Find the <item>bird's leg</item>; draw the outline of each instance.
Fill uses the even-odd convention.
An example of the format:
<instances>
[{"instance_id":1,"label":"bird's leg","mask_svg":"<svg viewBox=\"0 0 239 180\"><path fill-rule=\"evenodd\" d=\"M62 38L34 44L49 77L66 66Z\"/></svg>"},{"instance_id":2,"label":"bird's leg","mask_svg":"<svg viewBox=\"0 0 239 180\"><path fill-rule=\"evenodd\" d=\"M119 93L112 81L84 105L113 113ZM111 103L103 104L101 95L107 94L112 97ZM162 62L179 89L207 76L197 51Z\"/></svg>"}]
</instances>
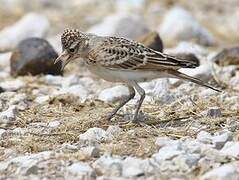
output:
<instances>
[{"instance_id":1,"label":"bird's leg","mask_svg":"<svg viewBox=\"0 0 239 180\"><path fill-rule=\"evenodd\" d=\"M139 100L134 114L133 119L132 121L135 122L137 122L137 119L140 108L145 98L145 93L144 89L139 86L136 82L133 82L133 85L136 90L139 94L140 95L140 99Z\"/></svg>"},{"instance_id":2,"label":"bird's leg","mask_svg":"<svg viewBox=\"0 0 239 180\"><path fill-rule=\"evenodd\" d=\"M129 101L134 98L135 94L135 91L133 87L128 85L127 87L128 87L129 92L129 96L124 99L110 114L107 118L109 120L113 118L113 117L119 110L121 108Z\"/></svg>"}]
</instances>

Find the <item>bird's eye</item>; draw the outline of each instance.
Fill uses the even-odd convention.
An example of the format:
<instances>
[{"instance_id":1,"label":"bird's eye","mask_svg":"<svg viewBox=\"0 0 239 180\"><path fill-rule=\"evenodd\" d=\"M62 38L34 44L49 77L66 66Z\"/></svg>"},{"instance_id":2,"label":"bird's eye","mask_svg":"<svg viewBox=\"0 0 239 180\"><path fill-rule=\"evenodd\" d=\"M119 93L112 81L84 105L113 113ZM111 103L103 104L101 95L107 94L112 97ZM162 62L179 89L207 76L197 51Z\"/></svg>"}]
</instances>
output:
<instances>
[{"instance_id":1,"label":"bird's eye","mask_svg":"<svg viewBox=\"0 0 239 180\"><path fill-rule=\"evenodd\" d=\"M75 52L75 48L69 48L69 50L72 54L73 53Z\"/></svg>"}]
</instances>

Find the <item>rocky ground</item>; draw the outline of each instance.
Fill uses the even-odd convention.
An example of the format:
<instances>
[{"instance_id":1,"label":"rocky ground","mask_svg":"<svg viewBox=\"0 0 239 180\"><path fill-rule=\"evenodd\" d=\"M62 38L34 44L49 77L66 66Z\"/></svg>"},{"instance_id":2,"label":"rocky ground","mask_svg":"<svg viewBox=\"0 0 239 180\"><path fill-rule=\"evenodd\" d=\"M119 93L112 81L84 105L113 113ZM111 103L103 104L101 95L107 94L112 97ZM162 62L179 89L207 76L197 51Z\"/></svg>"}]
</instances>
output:
<instances>
[{"instance_id":1,"label":"rocky ground","mask_svg":"<svg viewBox=\"0 0 239 180\"><path fill-rule=\"evenodd\" d=\"M221 179L239 179L239 48L238 44L239 14L239 3L235 0L228 1L222 0L210 2L203 0L199 2L166 0L159 2L155 0L129 0L106 1L72 0L66 1L34 0L30 2L26 0L0 0L0 64L0 179L7 179L151 179L198 179L202 180ZM105 115L111 111L123 96L128 94L127 88L119 84L113 84L102 80L89 73L81 61L71 63L66 67L63 77L57 65L53 65L53 61L61 50L60 34L65 27L75 27L85 31L105 35L116 35L138 40L155 49L171 54L187 57L200 63L200 67L193 69L182 69L181 71L201 79L222 90L222 94L185 81L170 79L159 79L140 84L146 91L147 96L142 108L140 124L133 124L128 121L132 115L138 96L131 102L110 122L105 119Z\"/></svg>"}]
</instances>

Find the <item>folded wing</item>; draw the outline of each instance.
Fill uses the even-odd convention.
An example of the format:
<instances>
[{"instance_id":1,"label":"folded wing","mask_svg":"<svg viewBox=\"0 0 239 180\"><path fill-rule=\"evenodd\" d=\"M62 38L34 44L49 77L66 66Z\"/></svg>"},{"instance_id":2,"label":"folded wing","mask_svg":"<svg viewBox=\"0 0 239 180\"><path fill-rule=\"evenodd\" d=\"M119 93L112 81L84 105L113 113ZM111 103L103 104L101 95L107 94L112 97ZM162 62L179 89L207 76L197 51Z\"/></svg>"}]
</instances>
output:
<instances>
[{"instance_id":1,"label":"folded wing","mask_svg":"<svg viewBox=\"0 0 239 180\"><path fill-rule=\"evenodd\" d=\"M133 41L121 38L110 37L102 43L102 45L93 49L89 53L89 63L93 63L113 69L115 68L120 69L129 69L136 70L151 69L153 70L169 68L175 69L184 68L194 68L198 66L198 64L194 62L184 59L182 59L159 52L153 50L148 48L141 44Z\"/></svg>"}]
</instances>

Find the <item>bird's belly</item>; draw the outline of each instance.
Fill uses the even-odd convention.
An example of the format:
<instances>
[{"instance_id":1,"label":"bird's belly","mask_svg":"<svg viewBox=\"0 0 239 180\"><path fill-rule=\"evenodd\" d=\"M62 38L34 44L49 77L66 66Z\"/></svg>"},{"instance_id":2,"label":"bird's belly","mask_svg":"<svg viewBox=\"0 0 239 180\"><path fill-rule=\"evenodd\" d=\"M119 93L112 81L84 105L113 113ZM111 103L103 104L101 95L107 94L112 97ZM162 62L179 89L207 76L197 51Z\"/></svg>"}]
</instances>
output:
<instances>
[{"instance_id":1,"label":"bird's belly","mask_svg":"<svg viewBox=\"0 0 239 180\"><path fill-rule=\"evenodd\" d=\"M97 75L103 79L112 82L127 82L131 81L142 82L149 81L153 79L158 78L167 77L167 74L163 72L155 71L148 71L130 70L121 70L109 69L99 66L90 66L88 67L91 72Z\"/></svg>"}]
</instances>

